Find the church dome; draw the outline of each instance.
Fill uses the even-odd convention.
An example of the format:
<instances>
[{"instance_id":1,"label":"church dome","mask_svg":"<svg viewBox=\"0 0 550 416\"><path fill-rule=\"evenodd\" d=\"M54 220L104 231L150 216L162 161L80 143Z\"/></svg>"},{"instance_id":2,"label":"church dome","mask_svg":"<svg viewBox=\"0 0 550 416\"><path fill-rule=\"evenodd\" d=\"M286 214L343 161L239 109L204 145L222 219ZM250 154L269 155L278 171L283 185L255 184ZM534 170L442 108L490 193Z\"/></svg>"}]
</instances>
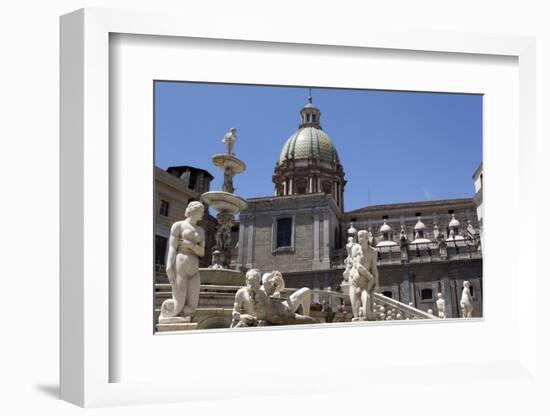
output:
<instances>
[{"instance_id":1,"label":"church dome","mask_svg":"<svg viewBox=\"0 0 550 416\"><path fill-rule=\"evenodd\" d=\"M328 135L320 128L313 126L305 126L300 128L287 140L282 149L279 159L279 163L281 164L289 160L307 160L311 159L338 164L340 163L338 154Z\"/></svg>"},{"instance_id":2,"label":"church dome","mask_svg":"<svg viewBox=\"0 0 550 416\"><path fill-rule=\"evenodd\" d=\"M312 103L311 90L308 102L300 109L300 123L297 130L287 139L283 146L275 165L274 173L272 179L275 186L275 196L283 196L313 194L323 193L332 196L340 210L344 211L344 200L345 174L337 152L330 138L323 130L320 123L321 111Z\"/></svg>"}]
</instances>

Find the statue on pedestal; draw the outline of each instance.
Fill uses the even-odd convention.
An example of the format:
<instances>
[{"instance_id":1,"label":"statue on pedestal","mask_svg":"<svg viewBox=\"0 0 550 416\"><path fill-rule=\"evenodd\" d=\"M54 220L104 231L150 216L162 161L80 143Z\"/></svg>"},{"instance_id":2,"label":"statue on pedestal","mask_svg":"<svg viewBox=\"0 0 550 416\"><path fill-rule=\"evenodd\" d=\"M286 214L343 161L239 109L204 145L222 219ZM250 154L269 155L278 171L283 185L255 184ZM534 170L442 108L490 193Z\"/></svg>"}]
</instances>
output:
<instances>
[{"instance_id":1,"label":"statue on pedestal","mask_svg":"<svg viewBox=\"0 0 550 416\"><path fill-rule=\"evenodd\" d=\"M352 262L351 252L352 248L355 243L354 237L348 237L348 243L346 244L347 256L344 261L345 269L343 273L343 278L344 282L348 282L349 280L349 275L351 270L353 266L353 260Z\"/></svg>"},{"instance_id":2,"label":"statue on pedestal","mask_svg":"<svg viewBox=\"0 0 550 416\"><path fill-rule=\"evenodd\" d=\"M186 219L173 224L171 229L167 259L166 273L172 289L172 299L167 299L162 304L158 323L190 322L198 304L200 291L199 258L205 255L205 237L203 228L196 224L204 217L204 205L196 200L188 204L185 213ZM184 316L179 316L182 311Z\"/></svg>"},{"instance_id":3,"label":"statue on pedestal","mask_svg":"<svg viewBox=\"0 0 550 416\"><path fill-rule=\"evenodd\" d=\"M473 298L470 291L470 281L463 281L463 289L460 303L462 311L463 318L471 318L473 310Z\"/></svg>"},{"instance_id":4,"label":"statue on pedestal","mask_svg":"<svg viewBox=\"0 0 550 416\"><path fill-rule=\"evenodd\" d=\"M359 243L353 246L351 252L353 267L350 272L350 280L349 293L352 309L354 316L353 321L364 320L374 320L375 316L373 308L373 302L374 290L379 287L379 282L377 266L377 261L378 253L369 243L369 236L366 230L362 230L358 232L358 239Z\"/></svg>"},{"instance_id":5,"label":"statue on pedestal","mask_svg":"<svg viewBox=\"0 0 550 416\"><path fill-rule=\"evenodd\" d=\"M233 151L233 147L235 143L237 140L236 132L236 128L231 128L229 132L225 134L222 140L223 144L225 144L227 148L227 154L230 155L234 155Z\"/></svg>"},{"instance_id":6,"label":"statue on pedestal","mask_svg":"<svg viewBox=\"0 0 550 416\"><path fill-rule=\"evenodd\" d=\"M438 312L438 317L442 319L446 319L446 309L445 300L443 297L442 293L438 293L437 295L437 299L436 304Z\"/></svg>"}]
</instances>

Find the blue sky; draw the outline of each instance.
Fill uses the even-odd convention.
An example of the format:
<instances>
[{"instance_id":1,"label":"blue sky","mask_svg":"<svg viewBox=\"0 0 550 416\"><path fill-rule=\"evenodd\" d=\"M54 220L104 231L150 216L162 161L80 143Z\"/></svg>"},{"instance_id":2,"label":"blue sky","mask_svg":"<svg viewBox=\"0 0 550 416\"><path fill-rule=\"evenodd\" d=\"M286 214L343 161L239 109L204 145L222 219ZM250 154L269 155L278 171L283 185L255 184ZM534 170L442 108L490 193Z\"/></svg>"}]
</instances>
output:
<instances>
[{"instance_id":1,"label":"blue sky","mask_svg":"<svg viewBox=\"0 0 550 416\"><path fill-rule=\"evenodd\" d=\"M470 197L474 194L472 175L482 160L482 96L475 95L312 88L313 103L321 110L321 125L336 147L346 174L345 207L347 211L370 205L440 199ZM273 185L271 178L276 161L285 142L297 129L299 124L299 111L307 101L308 91L306 87L283 87L167 82L155 82L155 164L162 168L178 165L189 165L207 169L215 176L211 189L220 190L224 175L212 165L211 155L226 151L221 140L230 127L237 128L237 142L233 151L247 164L247 170L234 178L236 193L244 198L273 195Z\"/></svg>"}]
</instances>

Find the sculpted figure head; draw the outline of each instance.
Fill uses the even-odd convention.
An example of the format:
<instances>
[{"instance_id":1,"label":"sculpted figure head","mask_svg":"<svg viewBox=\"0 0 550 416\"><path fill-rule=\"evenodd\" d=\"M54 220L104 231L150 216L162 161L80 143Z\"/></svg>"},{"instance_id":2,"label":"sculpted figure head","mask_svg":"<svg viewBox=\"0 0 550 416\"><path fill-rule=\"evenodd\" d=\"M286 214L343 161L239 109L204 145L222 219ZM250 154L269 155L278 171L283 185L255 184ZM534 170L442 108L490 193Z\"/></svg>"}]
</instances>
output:
<instances>
[{"instance_id":1,"label":"sculpted figure head","mask_svg":"<svg viewBox=\"0 0 550 416\"><path fill-rule=\"evenodd\" d=\"M250 269L246 274L246 284L249 289L255 291L259 289L261 282L261 274L259 270L257 269Z\"/></svg>"},{"instance_id":2,"label":"sculpted figure head","mask_svg":"<svg viewBox=\"0 0 550 416\"><path fill-rule=\"evenodd\" d=\"M284 289L285 285L284 284L284 280L281 272L277 271L273 271L270 273L265 273L262 278L262 283L267 294L270 296Z\"/></svg>"},{"instance_id":3,"label":"sculpted figure head","mask_svg":"<svg viewBox=\"0 0 550 416\"><path fill-rule=\"evenodd\" d=\"M203 218L204 214L204 206L201 202L197 201L193 201L188 204L188 205L185 211L185 217L190 218L195 221L199 221Z\"/></svg>"},{"instance_id":4,"label":"sculpted figure head","mask_svg":"<svg viewBox=\"0 0 550 416\"><path fill-rule=\"evenodd\" d=\"M357 235L358 235L358 239L359 243L360 244L364 247L369 245L369 239L368 232L365 230L360 230Z\"/></svg>"},{"instance_id":5,"label":"sculpted figure head","mask_svg":"<svg viewBox=\"0 0 550 416\"><path fill-rule=\"evenodd\" d=\"M464 281L463 283L463 287L466 288L468 288L469 290L470 286L470 282L468 281Z\"/></svg>"}]
</instances>

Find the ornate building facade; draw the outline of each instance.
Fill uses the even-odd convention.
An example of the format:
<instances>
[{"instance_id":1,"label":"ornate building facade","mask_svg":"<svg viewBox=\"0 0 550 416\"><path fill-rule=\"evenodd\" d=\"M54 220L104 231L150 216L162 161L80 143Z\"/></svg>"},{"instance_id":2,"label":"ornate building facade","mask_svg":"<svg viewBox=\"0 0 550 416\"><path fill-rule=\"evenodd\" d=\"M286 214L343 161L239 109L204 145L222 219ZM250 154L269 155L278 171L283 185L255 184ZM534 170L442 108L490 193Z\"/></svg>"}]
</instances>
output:
<instances>
[{"instance_id":1,"label":"ornate building facade","mask_svg":"<svg viewBox=\"0 0 550 416\"><path fill-rule=\"evenodd\" d=\"M474 303L474 316L483 316L483 301L481 234L483 213L482 204L482 165L474 173L475 197L468 198L376 205L345 212L345 173L334 144L321 125L321 112L310 99L300 111L300 125L283 145L272 176L274 191L272 196L246 199L248 207L242 212L232 231L233 256L231 267L243 271L256 267L263 272L278 270L283 273L287 288L309 287L314 290L313 304L321 305L324 290L339 291L342 284L347 241L360 229L368 230L370 243L378 252L378 266L380 278L379 294L427 312L437 310L436 304L438 292L445 300L447 318L461 315L460 300L464 281L469 280ZM171 224L184 218L185 207L191 200L199 200L201 194L210 190L211 175L207 170L186 166L176 166L164 170L155 168L155 201L157 212L155 224L155 259L158 283L167 283L163 268ZM206 256L201 259L201 267L210 265L210 254L214 245L216 219L206 214L201 224L207 233Z\"/></svg>"},{"instance_id":2,"label":"ornate building facade","mask_svg":"<svg viewBox=\"0 0 550 416\"><path fill-rule=\"evenodd\" d=\"M478 201L479 197L370 206L352 211L344 211L345 175L336 148L327 133L321 128L321 111L314 106L311 97L300 112L300 125L284 144L273 171L274 196L247 199L248 208L240 214L237 251L233 266L242 270L257 268L263 271L281 270L289 287L309 287L315 289L338 290L342 281L347 239L360 229L368 230L371 243L379 252L380 293L424 311L436 310L437 293L441 293L446 301L447 317L460 317L460 298L464 280L470 280L474 303L474 316L482 316L482 261ZM474 180L479 177L477 171Z\"/></svg>"}]
</instances>

